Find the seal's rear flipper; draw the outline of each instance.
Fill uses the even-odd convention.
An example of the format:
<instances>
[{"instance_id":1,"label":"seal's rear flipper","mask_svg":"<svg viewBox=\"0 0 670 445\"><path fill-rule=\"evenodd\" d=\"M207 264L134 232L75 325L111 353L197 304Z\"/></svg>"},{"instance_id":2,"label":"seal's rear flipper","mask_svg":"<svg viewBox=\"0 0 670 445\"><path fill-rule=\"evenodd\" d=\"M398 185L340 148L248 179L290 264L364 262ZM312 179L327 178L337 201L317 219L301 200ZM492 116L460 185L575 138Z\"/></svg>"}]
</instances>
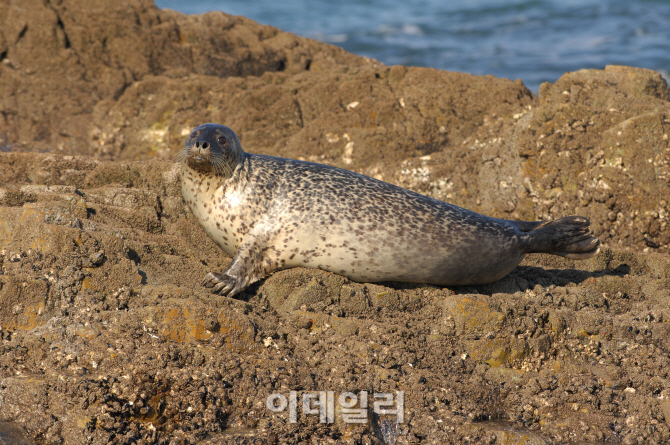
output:
<instances>
[{"instance_id":1,"label":"seal's rear flipper","mask_svg":"<svg viewBox=\"0 0 670 445\"><path fill-rule=\"evenodd\" d=\"M540 223L537 227L530 231L526 232L528 239L528 253L547 253L561 256L572 259L587 259L592 257L597 254L599 250L600 242L598 238L591 235L589 229L590 221L586 218L579 216L570 216L555 220Z\"/></svg>"}]
</instances>

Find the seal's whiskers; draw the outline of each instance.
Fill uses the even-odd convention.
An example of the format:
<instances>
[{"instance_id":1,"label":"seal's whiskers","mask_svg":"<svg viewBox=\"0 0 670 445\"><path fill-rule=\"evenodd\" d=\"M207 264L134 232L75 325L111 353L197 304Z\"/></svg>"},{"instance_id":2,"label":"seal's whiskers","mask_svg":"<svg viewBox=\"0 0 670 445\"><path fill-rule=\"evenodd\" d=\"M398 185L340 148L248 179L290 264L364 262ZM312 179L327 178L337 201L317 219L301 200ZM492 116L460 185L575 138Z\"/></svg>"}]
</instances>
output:
<instances>
[{"instance_id":1,"label":"seal's whiskers","mask_svg":"<svg viewBox=\"0 0 670 445\"><path fill-rule=\"evenodd\" d=\"M212 161L212 165L213 165L217 173L221 174L220 175L228 177L232 175L233 170L229 163L225 159L221 157L215 157Z\"/></svg>"},{"instance_id":2,"label":"seal's whiskers","mask_svg":"<svg viewBox=\"0 0 670 445\"><path fill-rule=\"evenodd\" d=\"M186 149L182 150L174 156L173 161L173 162L177 163L181 163L187 159L188 153Z\"/></svg>"}]
</instances>

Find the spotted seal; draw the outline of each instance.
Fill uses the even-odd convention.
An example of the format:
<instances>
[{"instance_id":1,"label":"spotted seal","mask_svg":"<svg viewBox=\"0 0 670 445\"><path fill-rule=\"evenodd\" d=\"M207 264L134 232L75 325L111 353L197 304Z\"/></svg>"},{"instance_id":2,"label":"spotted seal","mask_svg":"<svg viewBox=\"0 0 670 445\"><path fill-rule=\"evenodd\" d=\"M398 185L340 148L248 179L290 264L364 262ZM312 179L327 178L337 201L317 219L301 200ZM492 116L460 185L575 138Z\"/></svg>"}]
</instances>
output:
<instances>
[{"instance_id":1,"label":"spotted seal","mask_svg":"<svg viewBox=\"0 0 670 445\"><path fill-rule=\"evenodd\" d=\"M330 271L360 282L396 281L448 285L483 284L501 279L519 264L527 253L543 252L575 259L588 259L598 253L600 241L589 233L589 220L580 216L570 216L551 221L527 222L492 218L353 172L325 165L244 152L236 134L227 127L215 124L205 124L196 128L188 138L183 152L175 159L181 163L183 198L208 236L233 259L227 269L220 273L210 271L202 284L220 295L235 295L252 283L278 270L300 266Z\"/></svg>"}]
</instances>

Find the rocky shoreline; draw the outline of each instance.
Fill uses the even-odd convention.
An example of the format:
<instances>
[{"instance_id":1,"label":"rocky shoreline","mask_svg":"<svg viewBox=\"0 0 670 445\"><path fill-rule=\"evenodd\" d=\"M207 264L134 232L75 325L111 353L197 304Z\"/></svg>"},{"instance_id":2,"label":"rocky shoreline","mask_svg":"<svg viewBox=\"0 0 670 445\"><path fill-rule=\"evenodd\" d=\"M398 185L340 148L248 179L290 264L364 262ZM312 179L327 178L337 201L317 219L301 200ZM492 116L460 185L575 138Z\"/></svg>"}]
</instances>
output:
<instances>
[{"instance_id":1,"label":"rocky shoreline","mask_svg":"<svg viewBox=\"0 0 670 445\"><path fill-rule=\"evenodd\" d=\"M189 17L140 0L90 2L67 0L58 2L12 1L0 5L0 283L0 443L76 444L297 443L661 443L670 439L669 323L670 319L670 231L667 227L670 171L670 90L659 74L648 70L618 66L567 73L556 84L543 84L536 98L521 82L420 68L390 67L331 46L218 12ZM347 168L498 218L537 220L579 213L589 218L604 247L596 258L580 262L532 254L509 277L488 286L443 289L424 285L355 283L327 272L299 269L278 272L233 299L212 296L198 285L204 274L230 262L200 230L181 199L178 168L170 160L194 125L213 121L233 127L247 151L309 160ZM404 392L404 423L371 413L365 424L345 423L337 407L333 423L319 423L319 416L302 415L292 424L287 411L273 412L266 408L267 396L292 392L371 393Z\"/></svg>"}]
</instances>

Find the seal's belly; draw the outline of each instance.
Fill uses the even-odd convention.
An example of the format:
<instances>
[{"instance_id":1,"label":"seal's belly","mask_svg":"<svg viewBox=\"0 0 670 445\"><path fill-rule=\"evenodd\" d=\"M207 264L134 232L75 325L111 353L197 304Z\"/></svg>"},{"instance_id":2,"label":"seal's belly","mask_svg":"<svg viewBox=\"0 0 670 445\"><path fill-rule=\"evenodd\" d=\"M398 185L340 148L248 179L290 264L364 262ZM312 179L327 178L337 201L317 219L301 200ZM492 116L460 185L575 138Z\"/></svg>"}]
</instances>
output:
<instances>
[{"instance_id":1,"label":"seal's belly","mask_svg":"<svg viewBox=\"0 0 670 445\"><path fill-rule=\"evenodd\" d=\"M314 223L295 229L299 235L283 243L282 248L285 267L303 267L316 268L336 273L360 282L399 281L447 285L496 281L508 273L523 260L524 254L512 243L506 242L504 236L474 227L470 233L448 236L443 233L440 237L431 236L427 231L398 231L379 228L373 232L357 231L347 228L330 228L316 229Z\"/></svg>"}]
</instances>

